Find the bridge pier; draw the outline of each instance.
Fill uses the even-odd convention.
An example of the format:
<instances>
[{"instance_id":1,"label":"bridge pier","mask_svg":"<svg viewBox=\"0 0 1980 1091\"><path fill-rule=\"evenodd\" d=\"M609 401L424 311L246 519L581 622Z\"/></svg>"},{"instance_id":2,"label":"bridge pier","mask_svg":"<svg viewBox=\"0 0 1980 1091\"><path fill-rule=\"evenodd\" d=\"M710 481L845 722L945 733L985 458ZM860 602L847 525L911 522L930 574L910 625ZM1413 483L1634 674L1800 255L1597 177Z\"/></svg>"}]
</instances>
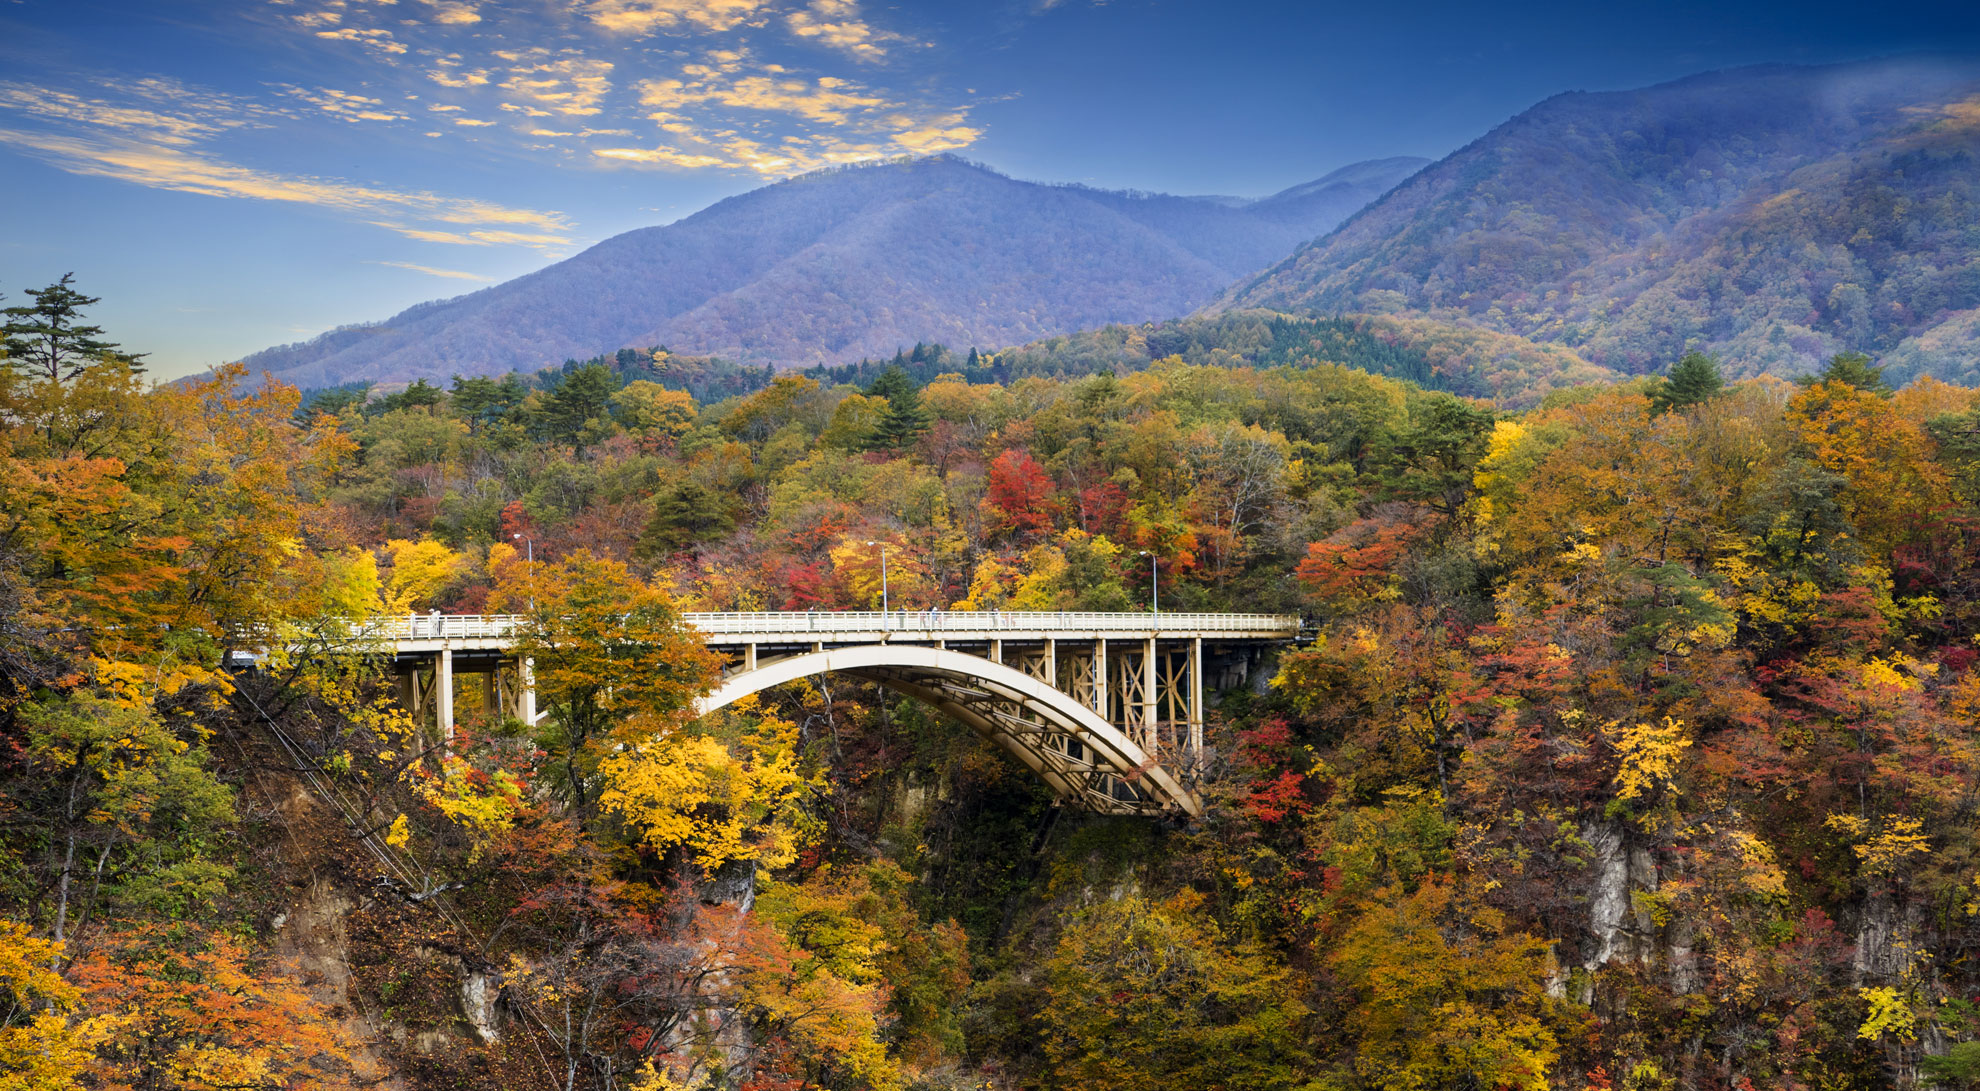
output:
<instances>
[{"instance_id":1,"label":"bridge pier","mask_svg":"<svg viewBox=\"0 0 1980 1091\"><path fill-rule=\"evenodd\" d=\"M1203 672L1204 668L1203 639L1198 636L1192 639L1190 678L1191 691L1189 719L1190 751L1201 756L1203 749L1204 707Z\"/></svg>"},{"instance_id":2,"label":"bridge pier","mask_svg":"<svg viewBox=\"0 0 1980 1091\"><path fill-rule=\"evenodd\" d=\"M453 687L454 679L452 649L443 647L436 658L435 692L436 696L435 715L437 729L443 741L448 744L453 742L455 724Z\"/></svg>"},{"instance_id":3,"label":"bridge pier","mask_svg":"<svg viewBox=\"0 0 1980 1091\"><path fill-rule=\"evenodd\" d=\"M422 732L431 730L435 739L445 745L452 745L460 715L457 698L478 693L478 711L492 722L510 716L532 725L538 720L532 662L511 655L491 657L481 653L463 661L452 646L400 652L396 657L394 695L398 705L410 713ZM462 675L479 675L479 684L461 680Z\"/></svg>"}]
</instances>

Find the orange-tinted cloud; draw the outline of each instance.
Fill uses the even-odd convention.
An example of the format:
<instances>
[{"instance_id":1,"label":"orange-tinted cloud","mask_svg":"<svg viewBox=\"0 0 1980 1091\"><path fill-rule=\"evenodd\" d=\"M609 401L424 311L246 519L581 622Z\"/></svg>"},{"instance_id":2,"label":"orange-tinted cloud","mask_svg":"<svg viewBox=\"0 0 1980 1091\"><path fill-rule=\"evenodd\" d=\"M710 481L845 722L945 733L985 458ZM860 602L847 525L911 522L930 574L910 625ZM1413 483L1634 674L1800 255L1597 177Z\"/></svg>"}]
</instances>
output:
<instances>
[{"instance_id":1,"label":"orange-tinted cloud","mask_svg":"<svg viewBox=\"0 0 1980 1091\"><path fill-rule=\"evenodd\" d=\"M767 0L584 0L575 6L595 25L610 32L643 36L661 32L727 32L752 19L769 7Z\"/></svg>"},{"instance_id":2,"label":"orange-tinted cloud","mask_svg":"<svg viewBox=\"0 0 1980 1091\"><path fill-rule=\"evenodd\" d=\"M492 202L247 168L169 144L123 138L95 138L0 128L0 142L72 173L117 179L154 188L226 198L265 200L319 207L364 218L405 234L414 233L402 222L407 219L466 226L470 241L543 247L568 243L569 224L561 213L512 208Z\"/></svg>"},{"instance_id":3,"label":"orange-tinted cloud","mask_svg":"<svg viewBox=\"0 0 1980 1091\"><path fill-rule=\"evenodd\" d=\"M378 260L369 263L379 265L404 269L440 278L485 282L494 279L487 276L461 271L438 268L409 262Z\"/></svg>"}]
</instances>

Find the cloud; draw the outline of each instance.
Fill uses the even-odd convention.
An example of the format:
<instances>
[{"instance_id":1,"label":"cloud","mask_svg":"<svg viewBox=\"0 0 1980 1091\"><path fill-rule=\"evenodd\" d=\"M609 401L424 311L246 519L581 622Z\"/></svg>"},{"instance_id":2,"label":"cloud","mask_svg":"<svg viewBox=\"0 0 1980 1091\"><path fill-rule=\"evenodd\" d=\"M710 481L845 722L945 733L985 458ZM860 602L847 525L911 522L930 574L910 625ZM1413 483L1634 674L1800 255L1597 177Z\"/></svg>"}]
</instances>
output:
<instances>
[{"instance_id":1,"label":"cloud","mask_svg":"<svg viewBox=\"0 0 1980 1091\"><path fill-rule=\"evenodd\" d=\"M553 55L548 50L537 48L525 51L499 51L494 56L512 63L510 77L498 86L515 100L521 100L524 109L534 106L546 112L534 116L547 116L551 113L573 116L590 116L602 112L600 104L612 90L609 76L615 66L611 62L577 55Z\"/></svg>"},{"instance_id":2,"label":"cloud","mask_svg":"<svg viewBox=\"0 0 1980 1091\"><path fill-rule=\"evenodd\" d=\"M332 121L389 125L424 117L426 137L496 146L540 162L677 170L735 170L771 177L891 155L927 154L967 147L981 136L967 108L893 85L869 64L916 42L867 21L858 0L533 0L525 5L476 0L269 0L285 33L328 52L344 88L272 82L259 102L158 80L105 84L97 99L0 80L0 110L24 116L2 140L73 171L188 192L293 202L331 208L411 237L458 245L561 246L570 227L555 213L530 213L545 222L513 223L451 218L449 198L250 166L220 142L241 128L283 125L291 147L310 148L310 126ZM800 69L790 56L808 57L824 66Z\"/></svg>"},{"instance_id":3,"label":"cloud","mask_svg":"<svg viewBox=\"0 0 1980 1091\"><path fill-rule=\"evenodd\" d=\"M372 221L373 225L389 229L409 238L424 241L456 245L501 245L506 244L525 245L541 249L568 244L570 239L561 235L543 233L519 232L487 229L462 232L415 227L392 221Z\"/></svg>"},{"instance_id":4,"label":"cloud","mask_svg":"<svg viewBox=\"0 0 1980 1091\"><path fill-rule=\"evenodd\" d=\"M435 58L435 67L427 72L427 79L442 86L457 89L464 89L483 86L490 82L489 72L486 68L467 71L453 71L461 67L461 61L457 56Z\"/></svg>"},{"instance_id":5,"label":"cloud","mask_svg":"<svg viewBox=\"0 0 1980 1091\"><path fill-rule=\"evenodd\" d=\"M350 27L343 27L337 30L316 32L315 36L322 39L339 40L355 42L384 54L402 54L407 52L407 46L396 41L390 31L381 28L361 29Z\"/></svg>"},{"instance_id":6,"label":"cloud","mask_svg":"<svg viewBox=\"0 0 1980 1091\"><path fill-rule=\"evenodd\" d=\"M790 33L802 39L809 39L844 52L861 61L876 61L886 56L886 44L907 41L902 36L877 29L858 17L858 6L855 0L812 0L807 8L788 13L786 20Z\"/></svg>"},{"instance_id":7,"label":"cloud","mask_svg":"<svg viewBox=\"0 0 1980 1091\"><path fill-rule=\"evenodd\" d=\"M119 137L104 139L0 128L0 142L75 174L110 178L161 189L226 198L264 200L312 206L353 215L410 235L402 220L408 218L471 228L467 237L482 243L511 243L539 247L567 244L568 221L561 213L512 208L491 202L259 170L233 164L177 146Z\"/></svg>"},{"instance_id":8,"label":"cloud","mask_svg":"<svg viewBox=\"0 0 1980 1091\"><path fill-rule=\"evenodd\" d=\"M727 32L748 21L768 7L768 0L589 0L576 5L593 24L610 32L643 36L665 31Z\"/></svg>"},{"instance_id":9,"label":"cloud","mask_svg":"<svg viewBox=\"0 0 1980 1091\"><path fill-rule=\"evenodd\" d=\"M370 264L405 269L440 278L485 282L494 278L463 271L444 269L408 262L379 260L368 262Z\"/></svg>"},{"instance_id":10,"label":"cloud","mask_svg":"<svg viewBox=\"0 0 1980 1091\"><path fill-rule=\"evenodd\" d=\"M291 85L276 85L280 92L316 106L322 113L353 123L366 121L383 122L406 120L407 116L384 107L382 100L328 88L308 89Z\"/></svg>"},{"instance_id":11,"label":"cloud","mask_svg":"<svg viewBox=\"0 0 1980 1091\"><path fill-rule=\"evenodd\" d=\"M225 120L210 120L121 105L29 85L8 82L0 84L0 105L44 119L142 133L152 140L172 145L189 145L202 138L218 134L230 125Z\"/></svg>"},{"instance_id":12,"label":"cloud","mask_svg":"<svg viewBox=\"0 0 1980 1091\"><path fill-rule=\"evenodd\" d=\"M744 50L734 49L708 52L700 63L682 66L681 77L643 80L637 87L648 118L669 138L656 146L593 149L598 158L620 162L678 167L720 166L774 176L894 154L930 154L968 146L981 136L980 130L967 124L967 110L934 111L902 101L866 84L838 77L798 75L777 64L757 64ZM779 120L798 123L796 132Z\"/></svg>"},{"instance_id":13,"label":"cloud","mask_svg":"<svg viewBox=\"0 0 1980 1091\"><path fill-rule=\"evenodd\" d=\"M623 162L663 165L686 168L722 167L737 165L719 156L686 153L676 149L662 146L651 148L629 148L619 147L594 149L593 155L604 159Z\"/></svg>"},{"instance_id":14,"label":"cloud","mask_svg":"<svg viewBox=\"0 0 1980 1091\"><path fill-rule=\"evenodd\" d=\"M478 4L456 0L422 0L423 3L434 11L434 21L443 25L458 26L468 26L482 21Z\"/></svg>"},{"instance_id":15,"label":"cloud","mask_svg":"<svg viewBox=\"0 0 1980 1091\"><path fill-rule=\"evenodd\" d=\"M640 85L642 104L657 109L651 119L665 123L674 119L679 111L699 104L714 104L734 108L787 114L837 126L848 123L855 112L898 108L897 104L854 83L831 77L808 80L777 75L754 75L732 80L709 78L690 82L674 79L648 81ZM690 66L683 71L715 78L721 73L706 66Z\"/></svg>"},{"instance_id":16,"label":"cloud","mask_svg":"<svg viewBox=\"0 0 1980 1091\"><path fill-rule=\"evenodd\" d=\"M942 122L932 125L896 132L892 138L895 145L915 154L928 155L959 149L974 143L981 135L981 130L957 124L942 127ZM945 121L960 122L960 115L955 115Z\"/></svg>"}]
</instances>

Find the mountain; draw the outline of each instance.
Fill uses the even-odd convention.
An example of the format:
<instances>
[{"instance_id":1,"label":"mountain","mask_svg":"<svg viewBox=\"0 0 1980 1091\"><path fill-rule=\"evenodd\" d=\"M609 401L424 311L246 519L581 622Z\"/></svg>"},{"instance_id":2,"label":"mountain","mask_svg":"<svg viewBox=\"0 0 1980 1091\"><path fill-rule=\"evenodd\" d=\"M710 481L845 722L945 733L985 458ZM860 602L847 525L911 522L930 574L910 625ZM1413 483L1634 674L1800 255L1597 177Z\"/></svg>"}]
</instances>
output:
<instances>
[{"instance_id":1,"label":"mountain","mask_svg":"<svg viewBox=\"0 0 1980 1091\"><path fill-rule=\"evenodd\" d=\"M1980 373L1980 73L1974 62L1909 59L1829 67L1766 66L1711 73L1634 92L1565 94L1551 98L1413 177L1283 262L1227 291L1207 312L1259 308L1326 314L1412 312L1566 346L1591 364L1624 372L1658 371L1693 346L1719 353L1733 374L1803 372L1843 349L1871 352L1894 366L1893 379L1925 372L1972 382Z\"/></svg>"},{"instance_id":2,"label":"mountain","mask_svg":"<svg viewBox=\"0 0 1980 1091\"><path fill-rule=\"evenodd\" d=\"M1255 202L1165 196L1023 182L953 157L941 156L813 173L731 198L673 224L627 232L545 269L469 295L414 307L379 324L342 328L307 342L258 352L246 362L302 386L528 370L625 346L657 345L744 362L802 366L887 354L920 340L998 346L1105 324L1166 318L1198 308L1234 280L1278 260L1428 162L1416 158L1353 165L1312 183Z\"/></svg>"}]
</instances>

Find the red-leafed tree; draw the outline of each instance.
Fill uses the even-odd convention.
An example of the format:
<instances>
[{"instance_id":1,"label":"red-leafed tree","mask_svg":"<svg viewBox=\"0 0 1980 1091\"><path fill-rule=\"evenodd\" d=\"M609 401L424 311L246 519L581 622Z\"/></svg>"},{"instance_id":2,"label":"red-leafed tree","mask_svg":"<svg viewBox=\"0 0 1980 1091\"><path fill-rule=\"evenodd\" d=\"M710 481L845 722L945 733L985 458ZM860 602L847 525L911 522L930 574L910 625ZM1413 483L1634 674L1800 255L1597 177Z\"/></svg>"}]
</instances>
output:
<instances>
[{"instance_id":1,"label":"red-leafed tree","mask_svg":"<svg viewBox=\"0 0 1980 1091\"><path fill-rule=\"evenodd\" d=\"M986 521L998 531L1020 535L1042 533L1050 528L1058 508L1051 479L1044 469L1026 450L1010 449L1001 454L989 464L987 486L983 507Z\"/></svg>"}]
</instances>

